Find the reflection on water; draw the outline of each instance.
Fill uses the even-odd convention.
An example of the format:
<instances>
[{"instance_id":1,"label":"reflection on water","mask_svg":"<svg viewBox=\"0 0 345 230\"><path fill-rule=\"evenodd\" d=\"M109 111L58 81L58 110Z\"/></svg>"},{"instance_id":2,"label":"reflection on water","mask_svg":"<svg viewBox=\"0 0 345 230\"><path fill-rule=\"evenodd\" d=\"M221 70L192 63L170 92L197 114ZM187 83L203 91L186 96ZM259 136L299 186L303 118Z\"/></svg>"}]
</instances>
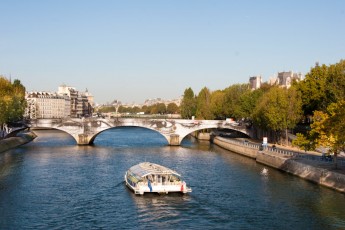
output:
<instances>
[{"instance_id":1,"label":"reflection on water","mask_svg":"<svg viewBox=\"0 0 345 230\"><path fill-rule=\"evenodd\" d=\"M147 194L144 196L137 196L133 194L131 197L136 206L139 223L143 226L155 225L155 227L164 228L168 228L174 223L178 223L188 207L188 203L191 199L188 195L184 195L173 193L167 195Z\"/></svg>"},{"instance_id":2,"label":"reflection on water","mask_svg":"<svg viewBox=\"0 0 345 230\"><path fill-rule=\"evenodd\" d=\"M166 146L166 140L158 133L139 128L119 128L104 132L97 137L93 146L76 146L73 138L61 132L53 131L37 131L38 137L33 142L16 149L0 154L0 229L120 229L141 229L154 228L177 229L345 229L345 198L343 194L327 189L257 163L253 160L224 150L207 142L200 143L192 139L185 139L181 147ZM194 191L188 195L176 194L160 195L154 194L136 195L123 184L125 170L141 161L149 161L164 165L181 173Z\"/></svg>"}]
</instances>

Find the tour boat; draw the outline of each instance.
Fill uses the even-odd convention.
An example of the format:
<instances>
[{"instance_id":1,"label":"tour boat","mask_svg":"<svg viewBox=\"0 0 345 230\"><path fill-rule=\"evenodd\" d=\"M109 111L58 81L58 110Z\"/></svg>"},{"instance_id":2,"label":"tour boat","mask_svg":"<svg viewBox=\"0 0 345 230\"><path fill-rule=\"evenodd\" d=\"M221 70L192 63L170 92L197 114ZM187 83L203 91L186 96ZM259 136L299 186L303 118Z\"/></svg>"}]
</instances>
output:
<instances>
[{"instance_id":1,"label":"tour boat","mask_svg":"<svg viewBox=\"0 0 345 230\"><path fill-rule=\"evenodd\" d=\"M124 177L127 186L136 194L142 195L145 193L163 193L167 194L170 192L176 192L187 193L192 191L192 188L187 187L186 182L181 179L181 175L173 170L163 166L153 163L147 162L143 162L129 168Z\"/></svg>"}]
</instances>

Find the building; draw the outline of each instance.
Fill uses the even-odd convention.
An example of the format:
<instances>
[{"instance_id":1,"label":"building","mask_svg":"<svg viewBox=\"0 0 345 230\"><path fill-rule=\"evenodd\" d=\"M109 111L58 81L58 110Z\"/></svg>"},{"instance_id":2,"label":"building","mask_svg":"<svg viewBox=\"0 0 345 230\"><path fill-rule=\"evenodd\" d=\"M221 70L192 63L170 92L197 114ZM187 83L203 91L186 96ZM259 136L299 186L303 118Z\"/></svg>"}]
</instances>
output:
<instances>
[{"instance_id":1,"label":"building","mask_svg":"<svg viewBox=\"0 0 345 230\"><path fill-rule=\"evenodd\" d=\"M278 72L277 81L276 83L280 86L288 88L292 86L291 85L294 80L298 81L302 80L302 74L300 73L294 73L291 71L287 72Z\"/></svg>"},{"instance_id":2,"label":"building","mask_svg":"<svg viewBox=\"0 0 345 230\"><path fill-rule=\"evenodd\" d=\"M94 100L94 96L90 93L89 94L88 89L86 89L85 93L84 93L88 100L88 102L93 108L95 104Z\"/></svg>"},{"instance_id":3,"label":"building","mask_svg":"<svg viewBox=\"0 0 345 230\"><path fill-rule=\"evenodd\" d=\"M27 107L25 111L25 116L31 119L48 118L62 118L70 116L70 98L67 96L62 96L55 93L45 92L28 92L25 97L27 101Z\"/></svg>"},{"instance_id":4,"label":"building","mask_svg":"<svg viewBox=\"0 0 345 230\"><path fill-rule=\"evenodd\" d=\"M287 88L291 87L292 82L295 81L301 81L303 77L304 76L300 73L295 73L292 71L288 71L290 72L277 72L279 73L275 76L277 77L272 77L266 82L270 85L277 85L281 87L285 87ZM262 78L259 74L258 76L254 76L249 78L250 88L253 90L260 88L262 84Z\"/></svg>"},{"instance_id":5,"label":"building","mask_svg":"<svg viewBox=\"0 0 345 230\"><path fill-rule=\"evenodd\" d=\"M256 76L250 77L249 81L250 85L250 89L253 90L259 89L260 88L262 83L262 79L261 75Z\"/></svg>"},{"instance_id":6,"label":"building","mask_svg":"<svg viewBox=\"0 0 345 230\"><path fill-rule=\"evenodd\" d=\"M70 116L74 118L77 117L77 113L78 95L78 91L73 87L67 86L64 84L60 86L59 85L57 94L64 96L68 96L70 99Z\"/></svg>"},{"instance_id":7,"label":"building","mask_svg":"<svg viewBox=\"0 0 345 230\"><path fill-rule=\"evenodd\" d=\"M86 88L86 93L77 91L75 87L66 86L65 84L62 85L58 87L58 91L57 93L62 96L69 96L71 101L70 108L71 117L74 118L89 116L92 114L93 98L93 97Z\"/></svg>"},{"instance_id":8,"label":"building","mask_svg":"<svg viewBox=\"0 0 345 230\"><path fill-rule=\"evenodd\" d=\"M44 92L26 92L27 107L25 112L25 116L31 119L46 118L61 118L70 117L74 118L85 117L92 115L92 107L89 100L91 98L93 102L93 97L88 91L84 92L86 93L77 91L76 88L63 85L58 87L58 93Z\"/></svg>"},{"instance_id":9,"label":"building","mask_svg":"<svg viewBox=\"0 0 345 230\"><path fill-rule=\"evenodd\" d=\"M161 98L150 99L146 99L143 105L142 105L138 107L147 106L151 106L159 103L163 103L167 106L170 103L174 103L178 106L180 106L182 99L182 97L181 97L177 99L167 100L165 100Z\"/></svg>"}]
</instances>

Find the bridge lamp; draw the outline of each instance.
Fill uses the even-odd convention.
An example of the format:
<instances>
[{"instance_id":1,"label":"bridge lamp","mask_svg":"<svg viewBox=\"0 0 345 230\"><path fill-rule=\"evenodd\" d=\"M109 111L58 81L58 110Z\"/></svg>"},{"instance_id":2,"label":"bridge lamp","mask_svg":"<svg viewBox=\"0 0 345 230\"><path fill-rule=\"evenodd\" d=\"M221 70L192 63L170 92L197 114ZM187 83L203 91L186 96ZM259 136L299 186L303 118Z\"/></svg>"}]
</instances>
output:
<instances>
[{"instance_id":1,"label":"bridge lamp","mask_svg":"<svg viewBox=\"0 0 345 230\"><path fill-rule=\"evenodd\" d=\"M120 101L116 100L114 100L112 104L115 108L115 113L117 118L118 112L118 108L120 107L121 103Z\"/></svg>"}]
</instances>

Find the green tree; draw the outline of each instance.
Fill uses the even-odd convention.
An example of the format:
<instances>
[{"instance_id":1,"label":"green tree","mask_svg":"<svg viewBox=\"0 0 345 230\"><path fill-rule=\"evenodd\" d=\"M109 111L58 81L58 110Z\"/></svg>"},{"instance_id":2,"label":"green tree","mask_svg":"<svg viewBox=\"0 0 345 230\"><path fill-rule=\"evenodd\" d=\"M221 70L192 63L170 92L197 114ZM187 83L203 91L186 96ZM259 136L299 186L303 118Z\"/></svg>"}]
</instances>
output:
<instances>
[{"instance_id":1,"label":"green tree","mask_svg":"<svg viewBox=\"0 0 345 230\"><path fill-rule=\"evenodd\" d=\"M141 107L140 112L145 112L143 113L148 114L148 107L149 106L145 105Z\"/></svg>"},{"instance_id":2,"label":"green tree","mask_svg":"<svg viewBox=\"0 0 345 230\"><path fill-rule=\"evenodd\" d=\"M326 113L321 111L314 111L313 122L311 125L311 129L310 133L308 137L310 142L313 143L311 147L314 149L321 147L328 149L330 152L334 153L334 163L337 168L337 157L339 152L345 150L345 139L344 135L345 123L345 99L337 103L333 103L328 106Z\"/></svg>"},{"instance_id":3,"label":"green tree","mask_svg":"<svg viewBox=\"0 0 345 230\"><path fill-rule=\"evenodd\" d=\"M115 107L113 106L103 106L99 108L98 107L98 112L102 113L115 112ZM118 110L119 113L123 113L123 112L125 108L122 106L120 106Z\"/></svg>"},{"instance_id":4,"label":"green tree","mask_svg":"<svg viewBox=\"0 0 345 230\"><path fill-rule=\"evenodd\" d=\"M290 128L294 128L295 126L301 118L302 112L301 108L302 104L298 93L292 86L289 90L284 88L274 87L262 96L260 101L258 105L255 109L253 116L254 123L266 130L273 130L276 134L275 136L281 138L281 132L285 130L286 136L286 141L288 141L287 134L287 130Z\"/></svg>"},{"instance_id":5,"label":"green tree","mask_svg":"<svg viewBox=\"0 0 345 230\"><path fill-rule=\"evenodd\" d=\"M242 118L243 114L241 108L241 99L242 95L250 90L248 84L236 84L229 87L224 90L224 114L226 117L238 119Z\"/></svg>"},{"instance_id":6,"label":"green tree","mask_svg":"<svg viewBox=\"0 0 345 230\"><path fill-rule=\"evenodd\" d=\"M224 91L220 90L216 90L218 91L213 91L211 94L210 111L213 117L213 119L222 119L222 120L226 118L223 107L224 105Z\"/></svg>"},{"instance_id":7,"label":"green tree","mask_svg":"<svg viewBox=\"0 0 345 230\"><path fill-rule=\"evenodd\" d=\"M3 130L3 127L6 123L11 122L19 121L23 118L24 112L26 106L25 93L25 88L17 78L13 83L12 83L4 77L0 75L0 130Z\"/></svg>"},{"instance_id":8,"label":"green tree","mask_svg":"<svg viewBox=\"0 0 345 230\"><path fill-rule=\"evenodd\" d=\"M340 62L329 66L328 69L327 74L326 87L326 95L329 104L334 103L336 103L341 100L345 98L345 60L341 60Z\"/></svg>"},{"instance_id":9,"label":"green tree","mask_svg":"<svg viewBox=\"0 0 345 230\"><path fill-rule=\"evenodd\" d=\"M196 116L199 119L204 119L209 120L214 118L210 110L211 98L211 94L208 88L206 87L204 87L199 93L197 97Z\"/></svg>"},{"instance_id":10,"label":"green tree","mask_svg":"<svg viewBox=\"0 0 345 230\"><path fill-rule=\"evenodd\" d=\"M314 111L313 119L313 123L311 125L311 131L306 135L299 134L297 139L293 143L293 144L303 148L303 144L307 143L308 150L314 150L317 148L321 147L328 150L330 152L334 153L334 161L336 169L337 167L337 157L340 151L345 151L345 139L344 135L345 125L345 100L338 101L340 102L330 104L327 109L327 112L319 111Z\"/></svg>"},{"instance_id":11,"label":"green tree","mask_svg":"<svg viewBox=\"0 0 345 230\"><path fill-rule=\"evenodd\" d=\"M155 105L156 109L158 114L166 114L166 109L167 111L166 106L164 103L158 103L156 104Z\"/></svg>"},{"instance_id":12,"label":"green tree","mask_svg":"<svg viewBox=\"0 0 345 230\"><path fill-rule=\"evenodd\" d=\"M195 116L196 110L196 99L193 91L191 88L187 88L184 92L184 93L180 108L181 112L181 117L187 119L189 119L193 117L191 116Z\"/></svg>"},{"instance_id":13,"label":"green tree","mask_svg":"<svg viewBox=\"0 0 345 230\"><path fill-rule=\"evenodd\" d=\"M322 111L326 111L326 109L329 103L329 99L327 96L327 86L328 68L325 64L321 66L317 65L313 68L312 68L308 74L306 74L305 79L297 84L296 85L297 89L301 92L302 103L303 103L302 107L305 115L313 114L313 111L318 110Z\"/></svg>"},{"instance_id":14,"label":"green tree","mask_svg":"<svg viewBox=\"0 0 345 230\"><path fill-rule=\"evenodd\" d=\"M328 108L328 110L329 116L327 120L326 118L325 125L327 135L333 139L334 140L330 143L332 144L330 147L331 151L333 151L335 158L335 165L337 168L337 156L340 152L341 151L345 151L345 137L344 133L345 127L345 99L341 100L336 103L332 103Z\"/></svg>"},{"instance_id":15,"label":"green tree","mask_svg":"<svg viewBox=\"0 0 345 230\"><path fill-rule=\"evenodd\" d=\"M135 106L130 109L132 109L131 113L136 114L140 112L142 110L137 106Z\"/></svg>"},{"instance_id":16,"label":"green tree","mask_svg":"<svg viewBox=\"0 0 345 230\"><path fill-rule=\"evenodd\" d=\"M264 93L264 90L260 89L255 89L257 90L249 91L251 90L246 91L241 95L240 100L240 111L241 117L246 118L252 119L253 117L253 112L259 101Z\"/></svg>"},{"instance_id":17,"label":"green tree","mask_svg":"<svg viewBox=\"0 0 345 230\"><path fill-rule=\"evenodd\" d=\"M147 108L151 109L149 110L149 114L158 114L158 107L156 105L152 105Z\"/></svg>"},{"instance_id":18,"label":"green tree","mask_svg":"<svg viewBox=\"0 0 345 230\"><path fill-rule=\"evenodd\" d=\"M169 103L167 106L167 113L170 114L174 114L178 113L179 109L179 107L174 103Z\"/></svg>"},{"instance_id":19,"label":"green tree","mask_svg":"<svg viewBox=\"0 0 345 230\"><path fill-rule=\"evenodd\" d=\"M0 129L2 130L3 127L2 127L5 123L9 122L10 116L10 105L12 104L11 89L11 83L5 78L1 76L0 77Z\"/></svg>"},{"instance_id":20,"label":"green tree","mask_svg":"<svg viewBox=\"0 0 345 230\"><path fill-rule=\"evenodd\" d=\"M301 95L303 103L303 108L305 115L311 115L315 110L326 112L329 105L343 99L345 96L345 60L341 60L340 62L329 66L323 65L317 65L311 69L309 73L306 76L304 80L296 84L297 89L301 92Z\"/></svg>"}]
</instances>

